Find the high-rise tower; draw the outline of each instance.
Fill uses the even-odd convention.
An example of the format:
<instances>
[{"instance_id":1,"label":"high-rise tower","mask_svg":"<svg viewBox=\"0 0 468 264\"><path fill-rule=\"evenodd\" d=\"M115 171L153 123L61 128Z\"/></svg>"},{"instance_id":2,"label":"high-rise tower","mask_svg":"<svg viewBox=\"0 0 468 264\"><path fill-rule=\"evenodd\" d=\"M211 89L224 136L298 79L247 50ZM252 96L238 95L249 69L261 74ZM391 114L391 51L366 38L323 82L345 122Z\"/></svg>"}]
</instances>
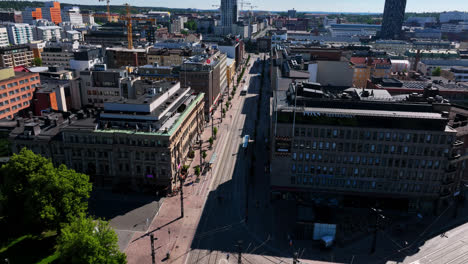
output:
<instances>
[{"instance_id":1,"label":"high-rise tower","mask_svg":"<svg viewBox=\"0 0 468 264\"><path fill-rule=\"evenodd\" d=\"M220 8L221 14L221 25L224 27L232 27L232 25L238 22L239 13L238 6L238 1L236 0L221 0L221 4Z\"/></svg>"},{"instance_id":2,"label":"high-rise tower","mask_svg":"<svg viewBox=\"0 0 468 264\"><path fill-rule=\"evenodd\" d=\"M383 21L380 36L380 38L385 39L397 39L401 37L401 31L404 19L406 4L407 0L386 0L385 5L383 17Z\"/></svg>"}]
</instances>

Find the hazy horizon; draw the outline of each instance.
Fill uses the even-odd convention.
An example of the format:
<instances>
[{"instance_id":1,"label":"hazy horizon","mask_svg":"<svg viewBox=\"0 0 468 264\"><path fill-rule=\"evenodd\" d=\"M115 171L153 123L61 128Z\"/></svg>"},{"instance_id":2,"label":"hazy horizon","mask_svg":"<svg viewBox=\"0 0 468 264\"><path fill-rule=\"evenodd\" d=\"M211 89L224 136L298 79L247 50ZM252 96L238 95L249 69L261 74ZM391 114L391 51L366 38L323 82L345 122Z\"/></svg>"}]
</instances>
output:
<instances>
[{"instance_id":1,"label":"hazy horizon","mask_svg":"<svg viewBox=\"0 0 468 264\"><path fill-rule=\"evenodd\" d=\"M323 12L346 13L383 13L385 0L332 0L324 2L318 1L296 0L285 1L275 0L252 0L251 3L258 7L253 10L259 10L281 12L293 8L301 12ZM445 0L442 5L440 0L408 0L406 12L415 12L419 13L430 12L459 11L468 11L468 5L465 0ZM211 5L219 5L221 0L210 0L201 2L197 0L181 0L177 1L165 0L152 1L134 0L130 4L134 6L177 8L210 9L217 9ZM95 0L81 0L79 4L86 5L105 5L105 2L99 2ZM128 0L111 0L111 5L122 5L128 2ZM72 1L58 1L67 4L78 4ZM244 9L251 9L246 6Z\"/></svg>"}]
</instances>

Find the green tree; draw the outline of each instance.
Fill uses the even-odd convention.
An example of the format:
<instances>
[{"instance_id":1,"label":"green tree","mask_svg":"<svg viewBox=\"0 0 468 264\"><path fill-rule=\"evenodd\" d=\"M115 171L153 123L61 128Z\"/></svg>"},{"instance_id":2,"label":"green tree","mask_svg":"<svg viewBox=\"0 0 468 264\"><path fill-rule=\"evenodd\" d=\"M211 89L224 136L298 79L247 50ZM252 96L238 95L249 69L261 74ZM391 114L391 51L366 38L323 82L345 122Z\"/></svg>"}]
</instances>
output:
<instances>
[{"instance_id":1,"label":"green tree","mask_svg":"<svg viewBox=\"0 0 468 264\"><path fill-rule=\"evenodd\" d=\"M211 148L214 142L213 137L210 137L209 140L210 148Z\"/></svg>"},{"instance_id":2,"label":"green tree","mask_svg":"<svg viewBox=\"0 0 468 264\"><path fill-rule=\"evenodd\" d=\"M200 176L201 172L201 170L199 165L197 165L194 169L195 174L198 178Z\"/></svg>"},{"instance_id":3,"label":"green tree","mask_svg":"<svg viewBox=\"0 0 468 264\"><path fill-rule=\"evenodd\" d=\"M184 24L184 28L186 28L192 31L193 31L197 30L197 26L196 22L192 20L193 21L189 21L185 23Z\"/></svg>"},{"instance_id":4,"label":"green tree","mask_svg":"<svg viewBox=\"0 0 468 264\"><path fill-rule=\"evenodd\" d=\"M106 221L93 219L82 214L80 216L75 218L72 222L66 225L62 228L61 233L57 240L57 252L59 256L59 262L62 263L78 264L83 263L122 264L127 262L125 254L119 251L118 244L118 238L116 234Z\"/></svg>"},{"instance_id":5,"label":"green tree","mask_svg":"<svg viewBox=\"0 0 468 264\"><path fill-rule=\"evenodd\" d=\"M19 226L23 232L31 231L36 232L40 232L46 230L58 230L61 224L69 222L81 213L86 212L88 205L87 199L89 198L92 186L87 175L75 172L64 165L55 168L50 160L35 154L30 150L23 148L19 154L14 154L11 158L9 162L0 169L0 174L4 183L0 186L0 191L3 195L2 208L6 217L7 222L13 226Z\"/></svg>"},{"instance_id":6,"label":"green tree","mask_svg":"<svg viewBox=\"0 0 468 264\"><path fill-rule=\"evenodd\" d=\"M207 154L205 150L204 152L203 150L202 155L203 160L205 160L207 156ZM211 144L212 144L212 143L211 142Z\"/></svg>"},{"instance_id":7,"label":"green tree","mask_svg":"<svg viewBox=\"0 0 468 264\"><path fill-rule=\"evenodd\" d=\"M35 58L34 58L32 63L33 63L34 66L42 66L43 63L41 58L37 57Z\"/></svg>"},{"instance_id":8,"label":"green tree","mask_svg":"<svg viewBox=\"0 0 468 264\"><path fill-rule=\"evenodd\" d=\"M432 76L441 76L441 69L442 68L438 67L432 71Z\"/></svg>"},{"instance_id":9,"label":"green tree","mask_svg":"<svg viewBox=\"0 0 468 264\"><path fill-rule=\"evenodd\" d=\"M213 134L216 139L216 137L218 132L218 128L216 127L214 127L213 130Z\"/></svg>"}]
</instances>

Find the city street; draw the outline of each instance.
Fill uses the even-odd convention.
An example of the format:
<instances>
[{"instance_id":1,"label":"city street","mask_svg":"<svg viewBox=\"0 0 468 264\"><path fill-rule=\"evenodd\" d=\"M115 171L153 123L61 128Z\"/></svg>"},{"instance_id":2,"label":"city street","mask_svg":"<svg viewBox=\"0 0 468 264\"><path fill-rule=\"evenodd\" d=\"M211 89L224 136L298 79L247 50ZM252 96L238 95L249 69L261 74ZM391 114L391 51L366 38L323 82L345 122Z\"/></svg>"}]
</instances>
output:
<instances>
[{"instance_id":1,"label":"city street","mask_svg":"<svg viewBox=\"0 0 468 264\"><path fill-rule=\"evenodd\" d=\"M252 56L250 63L254 70L247 69L245 80L251 86L247 96L239 96L240 88L233 99L231 108L227 113L224 121L220 124L220 111L215 111L215 125L219 128L218 137L212 150L207 151L208 156L206 161L214 161L213 169L205 176L201 176L200 182L196 183L193 175L187 179L184 189L184 219L180 218L180 205L179 196L171 197L165 200L157 216L150 225L148 232L152 232L157 239L155 243L156 255L156 263L168 257L166 253L170 253L170 263L184 263L187 257L189 263L196 263L203 252L189 249L201 249L205 245L210 245L214 234L217 238L224 230L233 231L243 229L244 208L240 206L245 204L245 177L250 161L244 152L240 151L243 135L252 135L254 128L254 119L256 111L256 97L254 89L258 89L260 63L254 63L257 58ZM136 232L126 250L129 263L151 263L150 234L146 232ZM211 127L208 123L202 136L204 143L204 149L208 149L207 139L211 136ZM200 152L196 151L196 156L193 160L192 167L198 164ZM236 181L232 181L233 175L239 176ZM229 244L229 251L236 251ZM227 239L224 243L231 243ZM224 221L218 221L222 217Z\"/></svg>"},{"instance_id":2,"label":"city street","mask_svg":"<svg viewBox=\"0 0 468 264\"><path fill-rule=\"evenodd\" d=\"M246 71L245 83L249 85L247 96L239 96L240 88L236 93L231 107L221 122L220 106L214 114L215 125L219 130L214 146L210 149L207 140L211 135L211 124L207 123L202 136L203 146L208 155L205 161L213 163L212 168L197 183L192 168L199 163L199 150L192 160L189 176L184 185L184 218L180 217L180 194L166 198L158 213L149 226L147 231L136 231L125 249L129 263L152 263L150 234L154 234L155 263L171 263L192 264L237 263L238 251L242 251L242 260L246 263L277 263L292 262L294 253L298 253L301 263L360 263L443 263L437 257L452 254L453 263L464 263L466 255L458 253L465 251L467 238L464 231L468 225L462 226L441 236L427 231L441 230L453 219L449 213L438 218L428 218L410 229L415 232L408 232L403 235L384 230L379 232L376 254L368 254L372 238L371 232L354 241L339 244L330 250L323 251L316 242L295 240L290 235L293 231L294 224L289 216L295 214L295 204L285 201L270 201L268 169L268 149L266 144L270 131L271 102L268 73L264 76L262 87L260 73L263 62L252 56L250 63L252 68ZM251 140L246 151L242 147L244 135L249 135ZM257 124L257 137L253 135ZM462 213L459 219L466 217L466 213ZM420 237L421 234L434 236Z\"/></svg>"}]
</instances>

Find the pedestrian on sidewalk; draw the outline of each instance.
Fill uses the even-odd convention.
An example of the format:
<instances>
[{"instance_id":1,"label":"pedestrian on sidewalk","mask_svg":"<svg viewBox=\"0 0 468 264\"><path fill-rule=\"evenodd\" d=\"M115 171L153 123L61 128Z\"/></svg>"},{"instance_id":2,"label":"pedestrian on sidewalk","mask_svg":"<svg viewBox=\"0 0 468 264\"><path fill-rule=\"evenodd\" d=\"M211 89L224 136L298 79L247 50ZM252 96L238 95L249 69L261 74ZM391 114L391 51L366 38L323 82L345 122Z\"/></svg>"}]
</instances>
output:
<instances>
[{"instance_id":1,"label":"pedestrian on sidewalk","mask_svg":"<svg viewBox=\"0 0 468 264\"><path fill-rule=\"evenodd\" d=\"M230 254L229 256L229 252L228 254L227 252L226 259L229 260Z\"/></svg>"}]
</instances>

